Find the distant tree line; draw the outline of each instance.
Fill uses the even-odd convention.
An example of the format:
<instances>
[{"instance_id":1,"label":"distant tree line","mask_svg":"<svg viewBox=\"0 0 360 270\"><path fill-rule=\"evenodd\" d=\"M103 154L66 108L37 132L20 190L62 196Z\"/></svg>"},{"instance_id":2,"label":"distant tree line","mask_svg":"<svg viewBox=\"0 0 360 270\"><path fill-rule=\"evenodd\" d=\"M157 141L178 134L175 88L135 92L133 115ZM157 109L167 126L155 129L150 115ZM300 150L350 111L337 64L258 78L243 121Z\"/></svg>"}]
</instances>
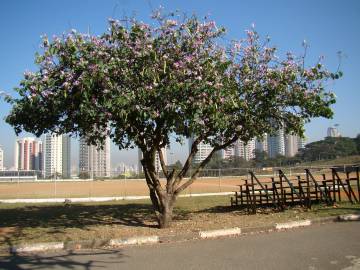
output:
<instances>
[{"instance_id":1,"label":"distant tree line","mask_svg":"<svg viewBox=\"0 0 360 270\"><path fill-rule=\"evenodd\" d=\"M240 157L236 157L234 156L227 159L223 159L220 153L216 153L206 167L207 169L228 168L238 168L261 167L290 166L296 165L301 163L322 160L327 160L354 155L360 155L360 133L356 138L342 137L326 137L325 139L307 144L304 149L299 149L299 152L293 157L286 157L282 155L279 155L273 158L270 158L267 152L255 150L255 158L248 161Z\"/></svg>"}]
</instances>

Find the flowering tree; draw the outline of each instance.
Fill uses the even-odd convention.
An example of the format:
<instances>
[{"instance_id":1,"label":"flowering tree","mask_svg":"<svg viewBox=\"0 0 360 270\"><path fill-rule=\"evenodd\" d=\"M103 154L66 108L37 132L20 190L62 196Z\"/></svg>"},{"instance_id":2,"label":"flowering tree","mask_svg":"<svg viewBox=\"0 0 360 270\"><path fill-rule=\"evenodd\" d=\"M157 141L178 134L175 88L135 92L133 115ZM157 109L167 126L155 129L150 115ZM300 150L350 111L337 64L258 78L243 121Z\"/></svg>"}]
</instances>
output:
<instances>
[{"instance_id":1,"label":"flowering tree","mask_svg":"<svg viewBox=\"0 0 360 270\"><path fill-rule=\"evenodd\" d=\"M283 61L275 56L276 48L268 46L268 41L262 41L254 29L247 31L247 38L224 46L220 45L219 38L224 35L224 29L216 26L215 22L206 20L202 21L195 16L178 21L178 14L165 14L156 11L153 15L154 25L148 25L133 19L121 22L110 19L108 32L99 37L81 34L73 30L68 35L51 39L43 37L43 52L35 57L40 70L34 73L26 72L17 90L19 98L7 98L13 107L6 120L18 133L23 130L40 135L47 132L85 136L90 144L101 144L108 135L121 150L137 146L143 153L142 163L153 206L160 227L168 227L171 221L174 204L178 195L195 181L200 171L209 161L215 152L230 146L238 139L246 141L254 137L274 132L283 126L287 132L302 134L304 123L314 117L332 117L330 105L335 102L334 95L324 89L327 79L337 79L342 73L329 73L320 63L305 69L303 57L298 58L289 53ZM189 155L181 170L167 170L161 150L170 144L170 136L174 136L179 143L184 138L195 137ZM192 171L189 178L185 179L201 141L213 145L213 152ZM162 185L155 170L155 157L158 153L167 184Z\"/></svg>"}]
</instances>

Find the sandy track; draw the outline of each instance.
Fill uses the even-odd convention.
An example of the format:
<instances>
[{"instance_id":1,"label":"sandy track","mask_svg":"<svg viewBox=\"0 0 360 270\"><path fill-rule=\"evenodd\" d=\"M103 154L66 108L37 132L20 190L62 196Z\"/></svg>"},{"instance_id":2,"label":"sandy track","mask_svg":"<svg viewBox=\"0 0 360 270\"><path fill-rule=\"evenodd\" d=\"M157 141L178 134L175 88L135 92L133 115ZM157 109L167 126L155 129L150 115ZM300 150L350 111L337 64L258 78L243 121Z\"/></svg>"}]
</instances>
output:
<instances>
[{"instance_id":1,"label":"sandy track","mask_svg":"<svg viewBox=\"0 0 360 270\"><path fill-rule=\"evenodd\" d=\"M112 180L108 181L88 181L60 182L62 181L52 182L10 183L0 183L0 199L17 198L40 198L63 197L94 197L117 196L142 195L148 195L148 189L144 180ZM242 182L241 178L206 178L204 179L199 179L184 192L184 194L193 193L206 193L235 191Z\"/></svg>"},{"instance_id":2,"label":"sandy track","mask_svg":"<svg viewBox=\"0 0 360 270\"><path fill-rule=\"evenodd\" d=\"M68 181L64 182L60 181L54 182L6 183L0 183L0 199L23 198L46 198L63 197L67 198L74 197L95 197L148 195L148 189L144 180L131 180L126 180L91 181ZM224 177L200 178L187 189L182 194L229 192L239 190L239 186L247 176L242 177ZM258 178L265 184L271 184L271 179L269 176L264 178ZM322 176L313 174L317 181L322 180ZM287 177L291 180L296 180L296 174ZM327 172L326 179L332 179L332 175ZM344 179L345 174L340 174L340 178ZM305 175L301 175L301 179L305 179ZM161 182L164 186L164 181Z\"/></svg>"}]
</instances>

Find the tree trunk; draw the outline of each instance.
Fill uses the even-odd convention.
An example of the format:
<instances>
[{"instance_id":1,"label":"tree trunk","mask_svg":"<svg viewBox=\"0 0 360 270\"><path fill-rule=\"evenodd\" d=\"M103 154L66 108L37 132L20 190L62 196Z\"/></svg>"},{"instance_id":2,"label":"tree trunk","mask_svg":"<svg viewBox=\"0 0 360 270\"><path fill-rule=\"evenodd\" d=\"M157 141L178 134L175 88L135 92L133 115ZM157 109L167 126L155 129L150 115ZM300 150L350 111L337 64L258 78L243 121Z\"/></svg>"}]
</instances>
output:
<instances>
[{"instance_id":1,"label":"tree trunk","mask_svg":"<svg viewBox=\"0 0 360 270\"><path fill-rule=\"evenodd\" d=\"M174 180L173 175L169 176L167 174L167 181L166 188L161 187L161 185L157 175L155 171L155 151L148 153L143 153L143 159L141 160L143 167L147 184L149 189L150 197L152 203L159 227L160 228L166 228L170 227L172 221L173 215L173 209L177 196L172 186Z\"/></svg>"},{"instance_id":2,"label":"tree trunk","mask_svg":"<svg viewBox=\"0 0 360 270\"><path fill-rule=\"evenodd\" d=\"M171 205L163 206L162 211L159 216L158 219L159 228L166 228L170 227L172 221L173 215L173 204Z\"/></svg>"}]
</instances>

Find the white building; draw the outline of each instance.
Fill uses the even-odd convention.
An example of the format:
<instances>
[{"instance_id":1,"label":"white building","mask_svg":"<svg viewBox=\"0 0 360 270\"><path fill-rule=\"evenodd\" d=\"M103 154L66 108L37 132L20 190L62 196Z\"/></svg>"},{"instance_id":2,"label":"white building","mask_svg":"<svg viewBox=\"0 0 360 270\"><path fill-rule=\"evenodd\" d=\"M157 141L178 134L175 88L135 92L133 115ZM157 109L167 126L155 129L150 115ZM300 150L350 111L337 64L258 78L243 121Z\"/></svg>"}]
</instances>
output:
<instances>
[{"instance_id":1,"label":"white building","mask_svg":"<svg viewBox=\"0 0 360 270\"><path fill-rule=\"evenodd\" d=\"M305 148L306 142L306 138L304 138L298 137L298 150L301 149Z\"/></svg>"},{"instance_id":2,"label":"white building","mask_svg":"<svg viewBox=\"0 0 360 270\"><path fill-rule=\"evenodd\" d=\"M56 178L60 177L64 179L70 178L71 174L71 165L70 161L71 147L71 141L70 137L66 135L62 135L58 136L56 135L46 134L44 140L44 174L45 178Z\"/></svg>"},{"instance_id":3,"label":"white building","mask_svg":"<svg viewBox=\"0 0 360 270\"><path fill-rule=\"evenodd\" d=\"M141 150L139 148L138 151L138 172L139 174L143 172L143 168L141 162L142 158L143 160L143 155ZM159 155L160 154L156 153L155 158L155 166L156 172L158 172L162 171L162 169ZM167 165L168 164L167 159L167 153L166 148L162 148L161 150L163 157L165 165Z\"/></svg>"},{"instance_id":4,"label":"white building","mask_svg":"<svg viewBox=\"0 0 360 270\"><path fill-rule=\"evenodd\" d=\"M208 144L204 143L205 142L200 142L198 145L198 151L195 155L193 159L193 163L200 163L207 158L208 154L209 155L213 149L213 147ZM189 139L189 154L191 151L192 145L194 141L194 139L195 138L191 137Z\"/></svg>"},{"instance_id":5,"label":"white building","mask_svg":"<svg viewBox=\"0 0 360 270\"><path fill-rule=\"evenodd\" d=\"M327 137L341 137L341 135L337 128L335 127L329 127L327 130Z\"/></svg>"},{"instance_id":6,"label":"white building","mask_svg":"<svg viewBox=\"0 0 360 270\"><path fill-rule=\"evenodd\" d=\"M93 145L88 145L85 138L80 138L79 147L79 173L88 173L89 177L93 178L96 177L111 177L110 156L110 139L108 136L102 149Z\"/></svg>"},{"instance_id":7,"label":"white building","mask_svg":"<svg viewBox=\"0 0 360 270\"><path fill-rule=\"evenodd\" d=\"M228 159L234 156L235 156L235 145L233 145L229 147L225 149L224 148L221 152L221 155L222 159Z\"/></svg>"},{"instance_id":8,"label":"white building","mask_svg":"<svg viewBox=\"0 0 360 270\"><path fill-rule=\"evenodd\" d=\"M252 139L246 143L240 140L236 141L235 146L235 156L241 157L242 158L248 161L254 158L255 158L255 142L256 140L254 138Z\"/></svg>"},{"instance_id":9,"label":"white building","mask_svg":"<svg viewBox=\"0 0 360 270\"><path fill-rule=\"evenodd\" d=\"M298 151L298 145L299 137L296 135L286 134L285 137L285 156L287 157L291 157L295 156Z\"/></svg>"},{"instance_id":10,"label":"white building","mask_svg":"<svg viewBox=\"0 0 360 270\"><path fill-rule=\"evenodd\" d=\"M16 140L15 144L14 161L14 166L15 170L39 170L39 171L43 170L43 142L31 137L28 137L20 139Z\"/></svg>"},{"instance_id":11,"label":"white building","mask_svg":"<svg viewBox=\"0 0 360 270\"><path fill-rule=\"evenodd\" d=\"M4 152L1 146L0 147L0 171L3 171L4 169Z\"/></svg>"},{"instance_id":12,"label":"white building","mask_svg":"<svg viewBox=\"0 0 360 270\"><path fill-rule=\"evenodd\" d=\"M155 160L155 164L156 172L162 171L162 169L159 155L160 154L156 153ZM162 148L161 150L165 165L167 165L168 161L167 163L167 153L166 148Z\"/></svg>"},{"instance_id":13,"label":"white building","mask_svg":"<svg viewBox=\"0 0 360 270\"><path fill-rule=\"evenodd\" d=\"M268 136L268 154L270 158L273 158L279 155L285 156L285 144L284 129L279 129L275 134L271 135Z\"/></svg>"}]
</instances>

